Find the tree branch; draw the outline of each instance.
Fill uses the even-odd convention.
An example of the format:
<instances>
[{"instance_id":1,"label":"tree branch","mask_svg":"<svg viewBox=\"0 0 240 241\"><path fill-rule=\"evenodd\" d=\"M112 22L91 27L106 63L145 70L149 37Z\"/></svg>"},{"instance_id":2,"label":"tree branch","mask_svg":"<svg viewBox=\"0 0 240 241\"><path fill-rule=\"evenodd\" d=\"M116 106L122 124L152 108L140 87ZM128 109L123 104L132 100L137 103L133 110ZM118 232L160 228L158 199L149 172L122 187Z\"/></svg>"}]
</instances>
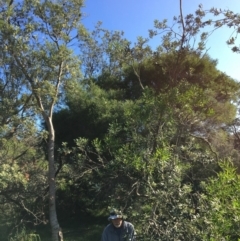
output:
<instances>
[{"instance_id":1,"label":"tree branch","mask_svg":"<svg viewBox=\"0 0 240 241\"><path fill-rule=\"evenodd\" d=\"M206 138L198 136L191 134L190 135L196 138L200 139L206 143L209 147L211 151L215 156L217 160L218 162L219 160L217 152L214 151L211 144L207 139L206 141Z\"/></svg>"},{"instance_id":2,"label":"tree branch","mask_svg":"<svg viewBox=\"0 0 240 241\"><path fill-rule=\"evenodd\" d=\"M183 15L182 8L182 0L180 0L180 15L182 26L183 32L181 41L181 45L180 49L184 48L183 47L183 46L185 39L185 27Z\"/></svg>"}]
</instances>

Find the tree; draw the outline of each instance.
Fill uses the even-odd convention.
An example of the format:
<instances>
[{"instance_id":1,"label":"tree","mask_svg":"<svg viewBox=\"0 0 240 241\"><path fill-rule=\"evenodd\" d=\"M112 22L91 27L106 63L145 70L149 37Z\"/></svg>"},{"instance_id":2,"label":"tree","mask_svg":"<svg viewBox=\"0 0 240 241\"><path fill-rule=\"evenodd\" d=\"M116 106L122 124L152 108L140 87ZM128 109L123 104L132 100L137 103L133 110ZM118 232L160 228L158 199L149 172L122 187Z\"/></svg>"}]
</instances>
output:
<instances>
[{"instance_id":1,"label":"tree","mask_svg":"<svg viewBox=\"0 0 240 241\"><path fill-rule=\"evenodd\" d=\"M104 73L107 73L113 76L114 75L118 76L121 72L121 60L123 56L125 49L130 44L128 40L124 38L124 34L123 31L111 31L102 28L102 23L98 22L93 31L86 36L80 36L80 41L79 45L80 49L80 58L82 61L81 69L84 74L84 78L88 79L95 78Z\"/></svg>"},{"instance_id":2,"label":"tree","mask_svg":"<svg viewBox=\"0 0 240 241\"><path fill-rule=\"evenodd\" d=\"M197 228L188 221L195 215L196 205L193 200L193 187L192 183L184 183L184 179L191 166L186 164L186 159L179 153L180 146L171 143L178 130L177 122L174 118L174 111L168 105L169 93L156 96L151 90L145 88L143 97L136 101L126 101L123 111L124 121L120 123L116 122L111 124L107 134L104 139L93 141L92 145L87 145L86 139L78 139L76 142L77 147L75 149L77 155L75 161L82 164L75 167L77 172L81 174L81 182L84 183L84 178L88 184L88 193L93 196L95 203L99 205L109 205L122 207L129 215L132 220L136 220L136 225L139 232L137 233L153 238L167 240L174 240L174 238L188 238L185 240L191 240L199 235ZM196 142L189 137L186 144L181 143L181 147L193 155L187 159L206 165L211 162L214 155L211 152L201 153L201 148L192 151L191 148L196 146ZM143 225L146 229L142 230L140 225ZM191 142L192 146L188 143Z\"/></svg>"},{"instance_id":3,"label":"tree","mask_svg":"<svg viewBox=\"0 0 240 241\"><path fill-rule=\"evenodd\" d=\"M212 30L205 34L207 35L205 36L213 34L212 33L220 28L227 27L233 29L231 36L227 36L228 40L226 41L227 45L232 46L231 50L236 53L239 53L240 51L237 41L238 36L239 32L239 13L234 13L234 11L227 9L222 9L214 7L213 7L209 10L204 10L202 5L199 5L199 9L195 12L199 17L200 22L198 22L201 27L201 28L205 28L207 26L213 26ZM206 18L209 14L211 15L211 19L206 19Z\"/></svg>"},{"instance_id":4,"label":"tree","mask_svg":"<svg viewBox=\"0 0 240 241\"><path fill-rule=\"evenodd\" d=\"M81 15L80 9L83 3L82 0L64 1L43 1L28 0L20 2L13 2L9 4L5 1L0 2L1 21L0 32L1 52L6 56L4 66L14 66L10 69L15 73L11 75L21 81L22 90L28 98L27 99L32 112L42 117L46 124L48 133L47 147L48 169L49 199L49 215L52 232L52 240L57 241L62 235L58 222L56 210L56 194L55 180L56 176L54 156L54 152L55 132L52 120L55 104L59 102L60 98L63 94L63 88L65 82L79 77L79 61L73 56L73 52L69 46L77 40L78 34L81 35L84 31L80 23Z\"/></svg>"},{"instance_id":5,"label":"tree","mask_svg":"<svg viewBox=\"0 0 240 241\"><path fill-rule=\"evenodd\" d=\"M107 133L101 132L101 136L88 144L87 140L79 138L73 150L77 155L71 160L77 173L75 181L78 188L87 187L89 196L105 206L110 204L120 206L128 211L137 222L141 219L146 230L139 230L142 234L156 239L169 240L181 239L188 240L202 240L203 233L197 222L201 219L199 212L204 216L201 182L215 176L221 169L219 165L219 149L212 147L213 134L221 130L225 133L224 128L235 117L236 109L233 103L238 96L239 86L236 82L216 69L216 62L204 53L204 41L206 37L205 33L201 34L197 49L193 45L194 39L200 31L201 13L175 18L175 23L180 25L182 32L178 33L172 28L167 26L167 22L155 21L155 27L159 30L170 30L167 34L162 36L162 41L156 52L144 47L146 42L140 39L136 47L130 48L128 53L122 51L112 52L119 62L120 75L119 79L103 72L93 80L86 80L87 85L83 88L71 88L70 93L68 114L79 108L80 112L75 114L80 116L86 109L85 115L95 116L99 124L104 118L101 114L109 114L109 105L117 103L121 118L116 114L117 118L110 124ZM123 100L113 101L110 94L112 90L118 92L122 86L127 86L129 95ZM63 146L62 153L70 153L69 149ZM104 100L107 106L98 104L99 100ZM99 89L96 85L107 89L108 93ZM150 32L152 37L159 32ZM78 96L84 97L76 102ZM106 122L113 120L105 118ZM122 57L121 52L127 55Z\"/></svg>"},{"instance_id":6,"label":"tree","mask_svg":"<svg viewBox=\"0 0 240 241\"><path fill-rule=\"evenodd\" d=\"M21 78L18 78L18 70L14 71L15 67L6 52L1 52L0 75L0 109L1 115L0 124L1 122L0 134L1 138L0 143L1 148L0 157L1 166L0 171L0 183L1 187L0 202L0 208L5 211L1 213L1 219L4 219L9 224L5 227L6 235L10 228L12 234L16 231L16 227L21 228L29 222L36 224L45 222L45 213L41 210L45 209L46 184L45 173L46 164L43 153L40 147L42 133L36 127L34 117L29 109L29 96L22 92L23 88Z\"/></svg>"}]
</instances>

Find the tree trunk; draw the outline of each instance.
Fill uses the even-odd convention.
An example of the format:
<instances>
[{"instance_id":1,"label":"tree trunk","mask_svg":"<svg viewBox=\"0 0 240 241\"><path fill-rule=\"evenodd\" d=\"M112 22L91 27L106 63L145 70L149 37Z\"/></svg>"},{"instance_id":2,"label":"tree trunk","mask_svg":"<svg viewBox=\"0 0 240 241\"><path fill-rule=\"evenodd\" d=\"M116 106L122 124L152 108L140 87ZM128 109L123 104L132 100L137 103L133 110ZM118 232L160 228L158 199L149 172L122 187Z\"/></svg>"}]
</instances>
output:
<instances>
[{"instance_id":1,"label":"tree trunk","mask_svg":"<svg viewBox=\"0 0 240 241\"><path fill-rule=\"evenodd\" d=\"M56 190L55 175L54 154L55 136L55 132L53 127L52 120L50 117L47 124L48 126L49 135L48 144L48 156L49 174L48 178L49 186L49 214L50 222L52 233L52 241L63 241L63 235L57 219L56 202Z\"/></svg>"}]
</instances>

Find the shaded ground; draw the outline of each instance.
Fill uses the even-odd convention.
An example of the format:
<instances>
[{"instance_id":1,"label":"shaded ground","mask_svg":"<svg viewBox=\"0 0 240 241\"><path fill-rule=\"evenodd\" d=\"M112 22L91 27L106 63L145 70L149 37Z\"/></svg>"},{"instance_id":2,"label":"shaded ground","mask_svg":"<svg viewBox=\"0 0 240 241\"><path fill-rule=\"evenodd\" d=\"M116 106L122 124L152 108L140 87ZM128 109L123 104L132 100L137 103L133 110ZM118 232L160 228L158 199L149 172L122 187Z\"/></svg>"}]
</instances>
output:
<instances>
[{"instance_id":1,"label":"shaded ground","mask_svg":"<svg viewBox=\"0 0 240 241\"><path fill-rule=\"evenodd\" d=\"M92 217L88 215L84 214L79 214L79 216L75 217L68 217L60 219L59 218L59 222L62 228L64 237L64 241L100 241L101 238L101 234L105 226L106 226L108 222L106 217ZM51 231L49 225L47 226L38 227L37 232L40 236L41 237L41 241L51 241Z\"/></svg>"}]
</instances>

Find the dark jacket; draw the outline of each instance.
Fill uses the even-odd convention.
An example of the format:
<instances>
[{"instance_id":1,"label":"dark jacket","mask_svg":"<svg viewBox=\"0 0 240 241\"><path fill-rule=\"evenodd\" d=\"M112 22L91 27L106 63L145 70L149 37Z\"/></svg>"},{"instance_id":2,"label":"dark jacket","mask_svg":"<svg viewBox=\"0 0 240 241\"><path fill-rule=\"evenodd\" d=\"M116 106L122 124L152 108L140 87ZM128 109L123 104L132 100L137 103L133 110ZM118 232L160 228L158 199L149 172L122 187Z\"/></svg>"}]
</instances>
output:
<instances>
[{"instance_id":1,"label":"dark jacket","mask_svg":"<svg viewBox=\"0 0 240 241\"><path fill-rule=\"evenodd\" d=\"M107 225L102 234L102 236L101 241L135 241L134 232L134 226L130 223L126 221L123 221L123 225L119 229L114 227L112 223L108 225Z\"/></svg>"}]
</instances>

